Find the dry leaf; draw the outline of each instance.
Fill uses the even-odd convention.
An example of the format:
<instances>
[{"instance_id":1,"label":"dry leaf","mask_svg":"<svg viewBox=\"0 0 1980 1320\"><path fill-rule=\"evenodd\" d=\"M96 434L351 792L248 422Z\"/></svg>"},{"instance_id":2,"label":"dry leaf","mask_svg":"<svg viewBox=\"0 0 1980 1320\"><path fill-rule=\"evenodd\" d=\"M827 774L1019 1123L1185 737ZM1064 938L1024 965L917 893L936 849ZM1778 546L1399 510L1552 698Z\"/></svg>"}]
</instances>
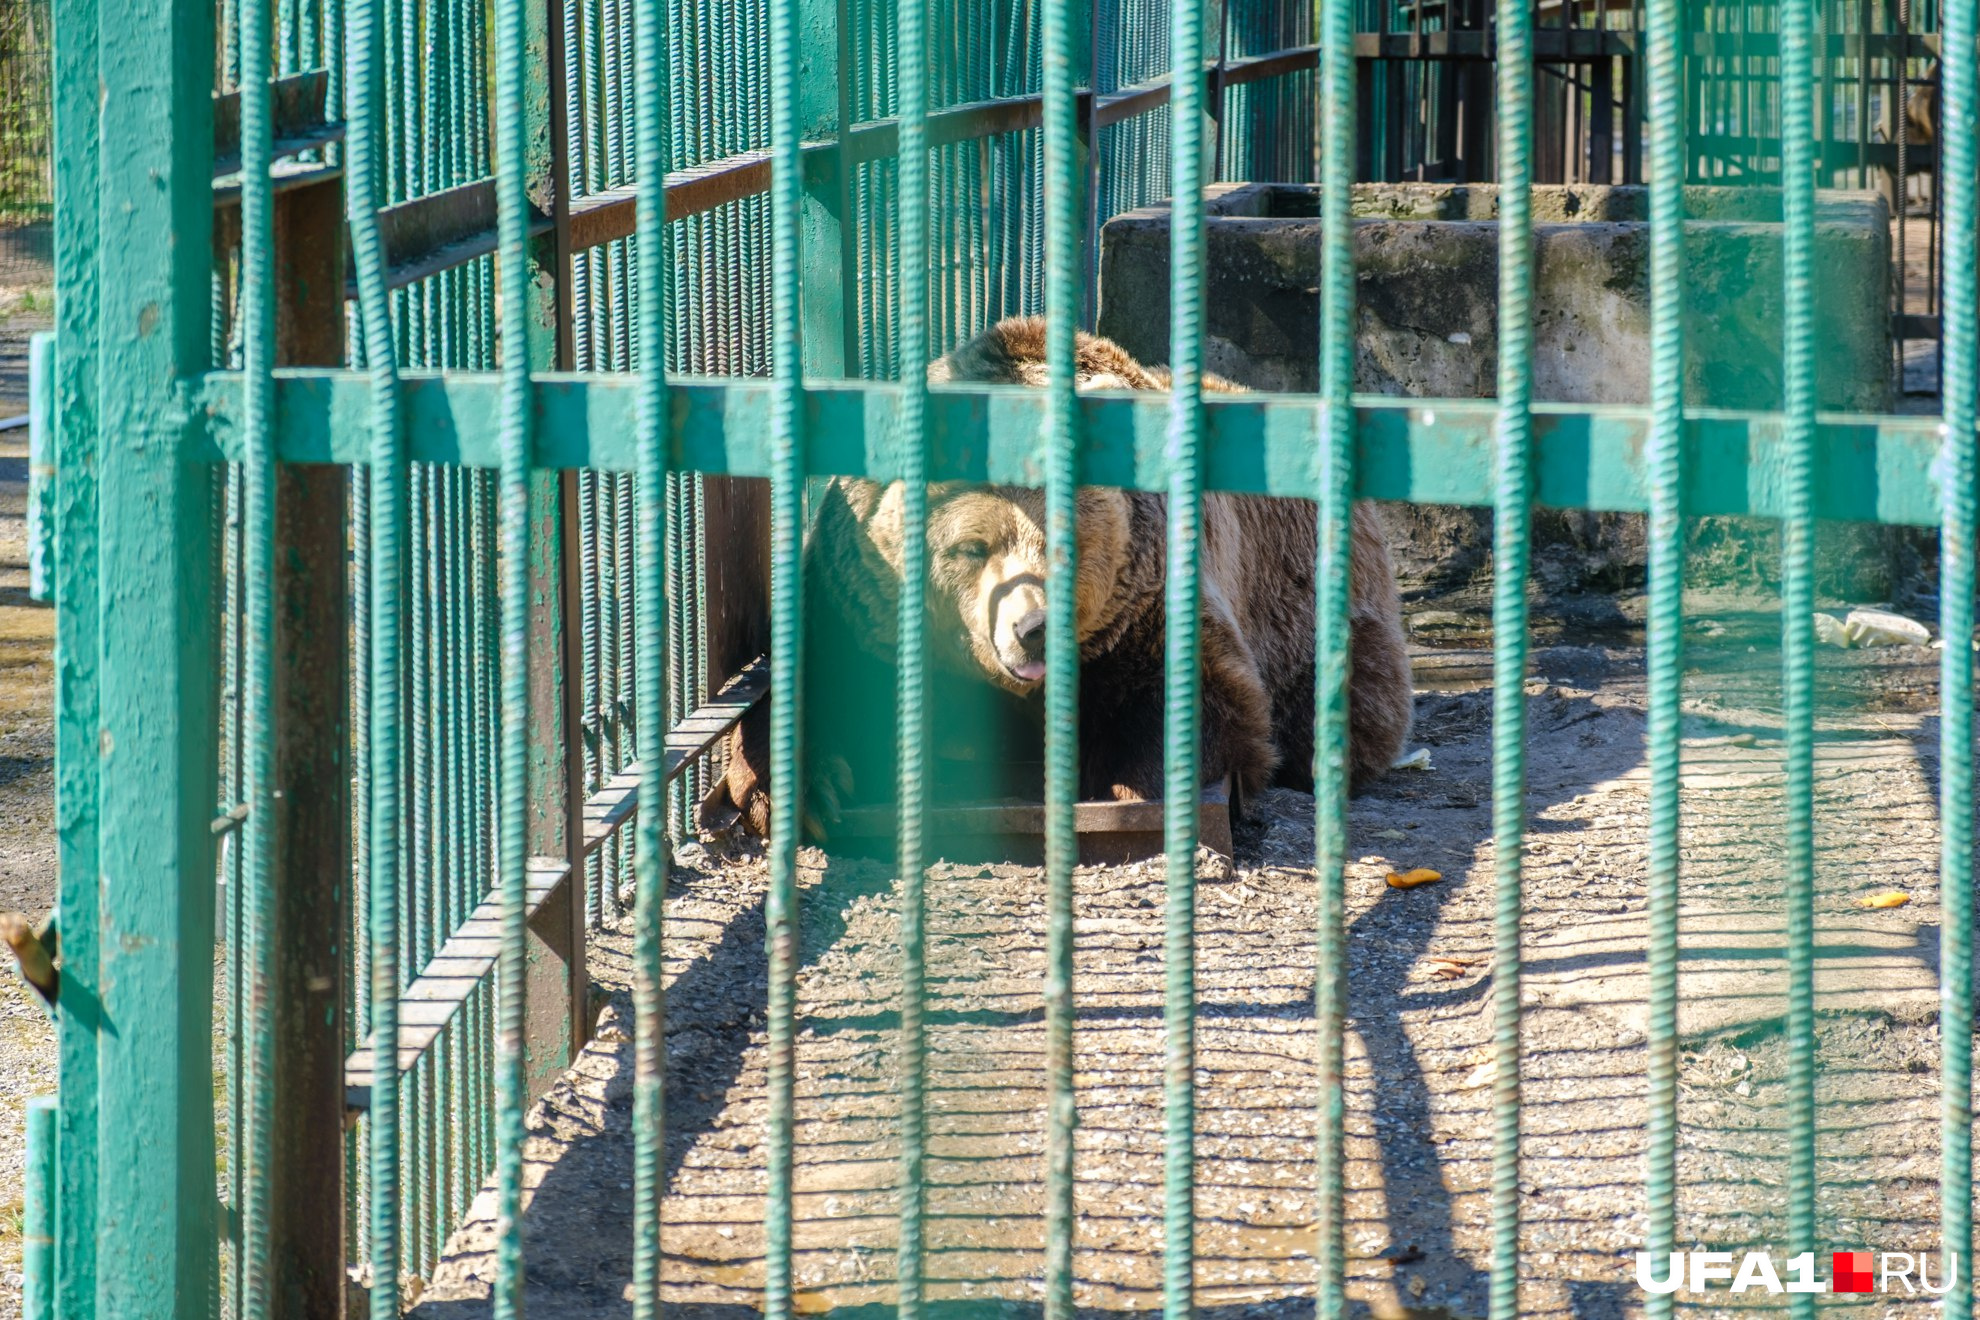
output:
<instances>
[{"instance_id":1,"label":"dry leaf","mask_svg":"<svg viewBox=\"0 0 1980 1320\"><path fill-rule=\"evenodd\" d=\"M1416 868L1403 873L1389 872L1386 878L1387 883L1391 888L1408 889L1442 880L1441 873L1428 868Z\"/></svg>"},{"instance_id":2,"label":"dry leaf","mask_svg":"<svg viewBox=\"0 0 1980 1320\"><path fill-rule=\"evenodd\" d=\"M1434 957L1426 960L1426 965L1432 977L1444 980L1460 979L1468 974L1468 969L1477 964L1477 959Z\"/></svg>"},{"instance_id":3,"label":"dry leaf","mask_svg":"<svg viewBox=\"0 0 1980 1320\"><path fill-rule=\"evenodd\" d=\"M1911 896L1906 892L1892 890L1862 897L1856 900L1858 906L1871 909L1895 908L1909 903Z\"/></svg>"}]
</instances>

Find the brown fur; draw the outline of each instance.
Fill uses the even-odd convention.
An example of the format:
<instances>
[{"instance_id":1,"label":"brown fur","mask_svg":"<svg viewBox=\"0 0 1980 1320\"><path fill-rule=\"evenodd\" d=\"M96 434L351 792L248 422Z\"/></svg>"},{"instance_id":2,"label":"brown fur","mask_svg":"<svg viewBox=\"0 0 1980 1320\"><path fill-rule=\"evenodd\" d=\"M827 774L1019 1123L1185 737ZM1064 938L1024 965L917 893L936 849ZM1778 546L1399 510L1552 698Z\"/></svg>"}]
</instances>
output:
<instances>
[{"instance_id":1,"label":"brown fur","mask_svg":"<svg viewBox=\"0 0 1980 1320\"><path fill-rule=\"evenodd\" d=\"M1206 783L1229 776L1240 806L1271 782L1311 788L1316 505L1308 501L1212 493L1204 498L1201 535L1201 772ZM1076 630L1080 642L1081 794L1088 797L1153 798L1162 795L1166 513L1162 495L1087 487L1079 492ZM1043 492L1034 489L951 485L930 489L929 630L938 712L964 698L956 682L1005 694L1008 717L1035 730L1042 683L1017 671L1038 661L1023 649L1014 629L1044 606ZM820 490L805 549L812 683L825 667L839 679L840 695L868 685L890 694L901 568L901 487L841 477ZM1350 774L1356 787L1387 769L1403 746L1413 712L1409 670L1389 549L1376 511L1362 503L1354 509L1351 578ZM881 800L893 795L887 765L854 765L843 752L850 743L871 749L882 737L871 715L835 734L828 727L853 705L835 697L806 700L814 804L827 821L852 790ZM1002 322L930 367L930 380L1043 385L1046 372L1043 320L1022 317ZM1166 390L1170 373L1138 364L1113 342L1081 334L1076 340L1077 387ZM761 773L767 733L760 718L742 731L728 782L732 799L760 829L768 818ZM1241 387L1206 375L1205 389L1234 393Z\"/></svg>"}]
</instances>

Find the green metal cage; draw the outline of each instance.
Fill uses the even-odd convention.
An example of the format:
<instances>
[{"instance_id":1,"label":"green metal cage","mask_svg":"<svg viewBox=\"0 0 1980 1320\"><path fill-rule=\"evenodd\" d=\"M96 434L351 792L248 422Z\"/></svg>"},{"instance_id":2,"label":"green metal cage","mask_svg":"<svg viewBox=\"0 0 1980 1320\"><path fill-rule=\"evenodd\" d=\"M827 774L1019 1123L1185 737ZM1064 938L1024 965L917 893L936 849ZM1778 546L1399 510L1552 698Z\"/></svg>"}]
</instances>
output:
<instances>
[{"instance_id":1,"label":"green metal cage","mask_svg":"<svg viewBox=\"0 0 1980 1320\"><path fill-rule=\"evenodd\" d=\"M61 1098L35 1186L53 1198L53 1250L36 1256L35 1316L343 1315L354 1283L375 1318L401 1313L401 1280L428 1275L480 1189L492 1188L497 1315L521 1312L524 1114L590 1032L586 930L630 900L635 931L631 1310L658 1315L666 1099L662 922L671 849L720 771L717 737L767 700L776 794L766 921L767 1122L762 1311L787 1317L793 1294L802 522L807 480L831 474L904 483L908 564L901 618L895 1308L903 1317L958 1303L929 1286L924 592L928 482L1043 487L1052 575L1047 587L1043 1243L1034 1301L1048 1317L1072 1317L1074 1244L1075 493L1083 483L1167 496L1163 1307L1195 1306L1198 527L1211 490L1311 499L1320 509L1313 1042L1318 1096L1311 1247L1316 1310L1345 1315L1346 707L1350 503L1357 498L1473 505L1495 515L1492 1315L1521 1314L1522 847L1530 518L1537 504L1649 515L1648 1121L1643 1249L1678 1247L1677 1104L1684 519L1740 513L1780 524L1783 554L1789 1253L1816 1250L1814 536L1818 518L1940 528L1941 1241L1956 1278L1943 1314L1970 1317L1972 1206L1972 729L1976 423L1975 61L1941 65L1934 204L1942 279L1926 324L1896 306L1901 337L1941 337L1938 415L1817 412L1816 184L1879 150L1905 190L1903 131L1876 143L1872 85L1901 88L1940 52L1973 52L1975 5L1901 6L1894 33L1777 0L1756 33L1715 26L1733 7L992 0L54 0L58 321L54 416ZM1351 182L1444 166L1500 184L1497 398L1402 401L1354 394ZM1535 402L1530 184L1577 161L1649 187L1652 390L1647 408ZM1313 180L1320 186L1320 389L1205 399L1204 189L1214 178ZM1683 399L1683 185L1692 178L1763 174L1782 196L1785 394L1778 412L1711 411ZM1134 206L1173 198L1171 397L1074 393L1072 332L1094 316L1099 225ZM1044 312L1051 326L1051 386L1040 392L925 384L929 358L1008 313Z\"/></svg>"}]
</instances>

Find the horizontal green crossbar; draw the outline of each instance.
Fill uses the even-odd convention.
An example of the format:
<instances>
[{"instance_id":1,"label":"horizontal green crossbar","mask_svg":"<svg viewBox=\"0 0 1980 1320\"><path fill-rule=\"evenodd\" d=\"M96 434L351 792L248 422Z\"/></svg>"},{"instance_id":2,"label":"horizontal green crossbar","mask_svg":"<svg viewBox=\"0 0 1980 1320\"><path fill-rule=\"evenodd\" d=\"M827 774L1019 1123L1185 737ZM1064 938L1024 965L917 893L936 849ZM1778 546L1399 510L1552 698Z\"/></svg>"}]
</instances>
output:
<instances>
[{"instance_id":1,"label":"horizontal green crossbar","mask_svg":"<svg viewBox=\"0 0 1980 1320\"><path fill-rule=\"evenodd\" d=\"M1357 495L1407 502L1486 506L1493 503L1496 405L1492 400L1427 401L1357 396ZM1940 448L1938 418L1840 415L1821 418L1816 440L1816 514L1823 519L1929 526L1939 522L1940 492L1933 470ZM1534 418L1537 500L1544 506L1614 511L1648 510L1647 409L1538 404ZM975 386L932 391L929 420L930 479L1043 485L1045 395L1020 388ZM1312 398L1258 394L1207 402L1207 489L1313 498L1321 423ZM1786 453L1780 416L1693 409L1685 416L1684 499L1687 514L1782 515ZM635 469L635 375L542 375L535 377L536 462L544 468ZM760 477L769 475L770 382L680 379L671 390L675 470ZM806 460L811 475L898 476L905 445L898 425L898 384L820 381L807 389ZM493 374L405 374L402 395L407 456L414 461L497 466L499 385ZM277 373L277 432L282 462L365 463L369 454L367 378L357 372L296 370ZM1164 490L1167 400L1157 395L1083 394L1083 478L1088 484ZM199 382L195 405L205 417L206 459L240 457L242 406L239 375L216 372Z\"/></svg>"}]
</instances>

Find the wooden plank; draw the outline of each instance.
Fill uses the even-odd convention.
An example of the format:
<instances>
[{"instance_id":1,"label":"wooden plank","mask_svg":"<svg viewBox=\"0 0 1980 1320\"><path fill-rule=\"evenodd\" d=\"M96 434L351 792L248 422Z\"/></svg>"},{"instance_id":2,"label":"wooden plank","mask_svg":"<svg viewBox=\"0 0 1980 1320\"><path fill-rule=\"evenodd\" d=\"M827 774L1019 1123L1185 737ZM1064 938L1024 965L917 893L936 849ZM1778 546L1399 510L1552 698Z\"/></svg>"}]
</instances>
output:
<instances>
[{"instance_id":1,"label":"wooden plank","mask_svg":"<svg viewBox=\"0 0 1980 1320\"><path fill-rule=\"evenodd\" d=\"M494 180L483 179L402 202L378 213L388 269L388 287L399 288L495 251ZM769 191L771 162L766 151L746 151L669 173L664 208L669 223ZM562 232L571 253L630 236L635 230L636 188L628 185L570 199L566 216L554 217L541 202L564 195L555 191L534 198L538 208L529 221L532 238ZM822 124L803 148L806 178L814 190L838 189L843 166L889 159L898 153L898 124L891 118L855 124L839 142L835 126ZM1043 123L1043 97L1033 94L972 102L936 110L929 115L928 132L931 148L1034 129ZM1165 76L1101 96L1079 92L1079 113L1102 127L1153 112L1169 102L1169 79ZM1315 67L1317 47L1302 46L1234 60L1207 74L1230 86L1274 78ZM299 129L286 138L278 124L277 155L289 154L341 135L341 123Z\"/></svg>"},{"instance_id":2,"label":"wooden plank","mask_svg":"<svg viewBox=\"0 0 1980 1320\"><path fill-rule=\"evenodd\" d=\"M760 657L731 679L716 696L677 723L664 739L664 779L670 781L690 762L707 751L768 693L770 678L768 660ZM640 764L634 763L608 781L586 804L584 815L584 855L589 856L631 818L638 808Z\"/></svg>"},{"instance_id":3,"label":"wooden plank","mask_svg":"<svg viewBox=\"0 0 1980 1320\"><path fill-rule=\"evenodd\" d=\"M274 777L280 791L273 829L276 1058L269 1204L271 1269L285 1283L270 1296L270 1320L304 1320L337 1313L345 1288L342 1223L321 1206L341 1202L344 1173L341 1088L346 1026L343 1014L346 944L323 933L348 931L351 869L349 467L282 463L275 473ZM345 348L343 194L340 177L308 190L278 193L275 199L276 360L283 365L339 365Z\"/></svg>"},{"instance_id":4,"label":"wooden plank","mask_svg":"<svg viewBox=\"0 0 1980 1320\"><path fill-rule=\"evenodd\" d=\"M491 971L500 948L499 899L491 893L447 941L400 996L399 1072L404 1074L435 1041L470 993ZM730 729L769 689L768 661L760 658L734 677L715 698L678 723L665 739L666 776L670 779ZM629 766L587 802L584 815L584 855L589 855L637 810L639 767ZM571 874L571 866L559 859L535 856L528 865L528 914L534 921ZM352 1054L344 1066L345 1104L350 1109L367 1108L375 1071L369 1047Z\"/></svg>"},{"instance_id":5,"label":"wooden plank","mask_svg":"<svg viewBox=\"0 0 1980 1320\"><path fill-rule=\"evenodd\" d=\"M1046 807L1040 802L997 802L938 806L930 809L925 830L936 848L952 845L943 855L954 860L989 860L1034 861L1041 858ZM1164 848L1163 805L1159 800L1135 802L1091 800L1074 803L1074 817L1082 864L1127 862L1160 856ZM890 848L896 832L896 817L891 805L845 810L833 831L833 841L858 847L874 843ZM1199 838L1204 845L1229 856L1232 848L1227 787L1219 785L1205 788L1199 806Z\"/></svg>"},{"instance_id":6,"label":"wooden plank","mask_svg":"<svg viewBox=\"0 0 1980 1320\"><path fill-rule=\"evenodd\" d=\"M397 1071L403 1077L438 1038L472 992L492 971L501 945L500 896L491 892L448 940L401 995ZM568 864L560 859L537 857L528 860L526 912L533 918L571 873ZM344 1067L346 1109L368 1109L376 1074L372 1050L368 1047L351 1054Z\"/></svg>"}]
</instances>

